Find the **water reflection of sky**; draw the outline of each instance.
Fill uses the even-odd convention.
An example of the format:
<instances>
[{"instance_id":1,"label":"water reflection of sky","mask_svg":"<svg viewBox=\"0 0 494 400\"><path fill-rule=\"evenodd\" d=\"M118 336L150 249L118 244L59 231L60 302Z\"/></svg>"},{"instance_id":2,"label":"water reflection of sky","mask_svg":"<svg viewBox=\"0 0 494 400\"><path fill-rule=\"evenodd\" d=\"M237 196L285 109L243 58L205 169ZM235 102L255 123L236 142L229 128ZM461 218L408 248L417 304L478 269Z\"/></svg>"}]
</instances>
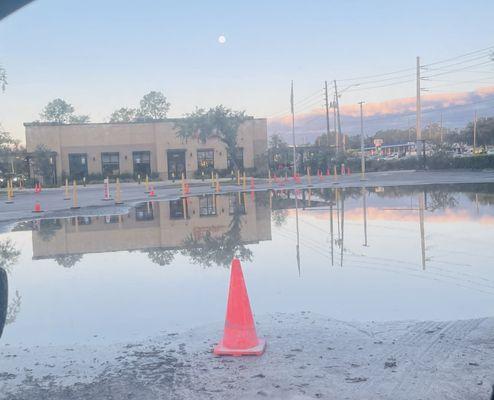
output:
<instances>
[{"instance_id":1,"label":"water reflection of sky","mask_svg":"<svg viewBox=\"0 0 494 400\"><path fill-rule=\"evenodd\" d=\"M467 186L437 190L405 189L370 190L364 199L360 190L298 192L296 201L294 193L256 194L256 203L249 194L195 199L185 202L146 204L126 216L73 219L21 225L13 233L1 235L1 240L11 239L20 252L19 261L8 270L9 302L8 322L0 342L29 344L116 341L130 340L222 320L225 307L229 271L224 266L233 251L242 255L245 275L253 308L257 314L309 310L342 320L457 319L492 316L494 296L493 242L494 234L494 191L492 186ZM300 246L297 254L297 235Z\"/></svg>"}]
</instances>

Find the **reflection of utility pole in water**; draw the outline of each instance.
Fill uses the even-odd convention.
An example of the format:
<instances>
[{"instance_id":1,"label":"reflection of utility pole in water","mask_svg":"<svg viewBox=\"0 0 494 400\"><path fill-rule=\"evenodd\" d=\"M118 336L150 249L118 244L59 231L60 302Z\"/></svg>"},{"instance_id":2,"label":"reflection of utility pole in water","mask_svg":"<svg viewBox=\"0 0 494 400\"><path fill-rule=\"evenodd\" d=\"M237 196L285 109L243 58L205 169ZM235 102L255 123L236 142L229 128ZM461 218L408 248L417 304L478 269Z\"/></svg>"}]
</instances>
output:
<instances>
[{"instance_id":1,"label":"reflection of utility pole in water","mask_svg":"<svg viewBox=\"0 0 494 400\"><path fill-rule=\"evenodd\" d=\"M337 225L338 239L338 243L339 241L341 236L340 235L340 215L339 200L340 196L339 195L339 189L336 189L335 192L335 199L337 215Z\"/></svg>"},{"instance_id":2,"label":"reflection of utility pole in water","mask_svg":"<svg viewBox=\"0 0 494 400\"><path fill-rule=\"evenodd\" d=\"M344 193L344 189L342 189L341 198L341 251L340 262L341 268L343 265L343 260L344 242L344 197L345 197Z\"/></svg>"},{"instance_id":3,"label":"reflection of utility pole in water","mask_svg":"<svg viewBox=\"0 0 494 400\"><path fill-rule=\"evenodd\" d=\"M331 251L331 265L334 266L334 237L333 218L333 204L332 195L330 198L330 231Z\"/></svg>"},{"instance_id":4,"label":"reflection of utility pole in water","mask_svg":"<svg viewBox=\"0 0 494 400\"><path fill-rule=\"evenodd\" d=\"M295 201L296 221L296 244L297 260L297 264L299 276L300 276L301 272L300 261L300 250L299 229L299 225L298 204L298 195L296 190L294 191L295 197Z\"/></svg>"},{"instance_id":5,"label":"reflection of utility pole in water","mask_svg":"<svg viewBox=\"0 0 494 400\"><path fill-rule=\"evenodd\" d=\"M368 247L367 235L367 207L366 202L367 192L366 187L362 187L363 210L364 230L364 246L367 247Z\"/></svg>"},{"instance_id":6,"label":"reflection of utility pole in water","mask_svg":"<svg viewBox=\"0 0 494 400\"><path fill-rule=\"evenodd\" d=\"M424 209L425 195L425 191L421 193L423 194L419 194L419 222L420 226L421 246L421 256L422 266L425 271L425 262L426 261L425 254L425 237L424 230L425 232L424 225Z\"/></svg>"}]
</instances>

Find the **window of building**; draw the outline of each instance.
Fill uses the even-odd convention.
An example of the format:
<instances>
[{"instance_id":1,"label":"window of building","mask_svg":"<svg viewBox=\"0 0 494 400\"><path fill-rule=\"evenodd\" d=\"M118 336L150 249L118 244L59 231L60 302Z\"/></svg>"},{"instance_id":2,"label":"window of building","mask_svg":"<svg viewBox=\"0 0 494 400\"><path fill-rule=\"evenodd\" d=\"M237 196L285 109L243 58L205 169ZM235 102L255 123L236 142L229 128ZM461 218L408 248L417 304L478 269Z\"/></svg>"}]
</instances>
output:
<instances>
[{"instance_id":1,"label":"window of building","mask_svg":"<svg viewBox=\"0 0 494 400\"><path fill-rule=\"evenodd\" d=\"M198 170L202 170L202 171L214 169L214 150L210 149L206 149L208 150L198 150L197 153L198 166Z\"/></svg>"},{"instance_id":2,"label":"window of building","mask_svg":"<svg viewBox=\"0 0 494 400\"><path fill-rule=\"evenodd\" d=\"M151 174L150 159L150 151L137 151L133 153L133 165L134 175L140 175L143 179L147 174L148 176Z\"/></svg>"},{"instance_id":3,"label":"window of building","mask_svg":"<svg viewBox=\"0 0 494 400\"><path fill-rule=\"evenodd\" d=\"M199 198L199 215L202 216L212 216L216 215L216 205L215 196L213 195L204 195Z\"/></svg>"},{"instance_id":4,"label":"window of building","mask_svg":"<svg viewBox=\"0 0 494 400\"><path fill-rule=\"evenodd\" d=\"M246 213L245 206L245 199L244 195L239 192L237 193L231 193L229 199L229 215L242 215Z\"/></svg>"},{"instance_id":5,"label":"window of building","mask_svg":"<svg viewBox=\"0 0 494 400\"><path fill-rule=\"evenodd\" d=\"M237 166L239 170L243 170L244 169L244 165L243 148L237 148L236 151ZM228 151L227 152L227 165L229 170L233 170L236 168L235 167Z\"/></svg>"},{"instance_id":6,"label":"window of building","mask_svg":"<svg viewBox=\"0 0 494 400\"><path fill-rule=\"evenodd\" d=\"M183 199L178 199L180 200L174 200L169 202L170 212L170 219L183 219L184 217L184 203ZM186 203L186 207L187 209L187 205Z\"/></svg>"},{"instance_id":7,"label":"window of building","mask_svg":"<svg viewBox=\"0 0 494 400\"><path fill-rule=\"evenodd\" d=\"M119 155L118 151L113 153L101 153L102 167L102 171L103 177L114 176L118 176L120 172L119 167Z\"/></svg>"},{"instance_id":8,"label":"window of building","mask_svg":"<svg viewBox=\"0 0 494 400\"><path fill-rule=\"evenodd\" d=\"M153 206L152 202L148 202L139 204L135 207L135 211L136 221L149 221L154 219Z\"/></svg>"}]
</instances>

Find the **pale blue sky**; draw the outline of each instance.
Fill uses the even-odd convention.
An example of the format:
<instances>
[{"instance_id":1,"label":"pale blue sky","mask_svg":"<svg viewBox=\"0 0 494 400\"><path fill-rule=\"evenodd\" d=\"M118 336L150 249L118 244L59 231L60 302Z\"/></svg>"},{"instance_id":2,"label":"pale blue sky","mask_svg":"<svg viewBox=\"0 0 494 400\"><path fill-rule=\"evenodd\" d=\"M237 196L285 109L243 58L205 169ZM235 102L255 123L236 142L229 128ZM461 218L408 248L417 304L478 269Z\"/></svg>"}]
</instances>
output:
<instances>
[{"instance_id":1,"label":"pale blue sky","mask_svg":"<svg viewBox=\"0 0 494 400\"><path fill-rule=\"evenodd\" d=\"M22 122L38 119L40 110L52 98L61 97L72 103L79 113L90 114L93 122L104 121L114 109L123 106L137 106L141 95L151 90L162 90L172 104L169 116L179 116L197 106L212 106L219 103L263 117L288 109L290 79L294 79L296 100L320 90L324 81L385 72L415 66L415 56L420 55L426 63L490 46L494 43L494 2L490 1L301 1L156 1L90 0L80 1L58 0L37 0L0 23L0 63L7 69L9 84L6 92L0 95L0 120L6 130L23 140ZM414 84L405 86L378 89L367 92L348 93L341 101L353 104L364 97L367 102L413 95ZM216 40L221 33L227 37L227 43L221 46Z\"/></svg>"}]
</instances>

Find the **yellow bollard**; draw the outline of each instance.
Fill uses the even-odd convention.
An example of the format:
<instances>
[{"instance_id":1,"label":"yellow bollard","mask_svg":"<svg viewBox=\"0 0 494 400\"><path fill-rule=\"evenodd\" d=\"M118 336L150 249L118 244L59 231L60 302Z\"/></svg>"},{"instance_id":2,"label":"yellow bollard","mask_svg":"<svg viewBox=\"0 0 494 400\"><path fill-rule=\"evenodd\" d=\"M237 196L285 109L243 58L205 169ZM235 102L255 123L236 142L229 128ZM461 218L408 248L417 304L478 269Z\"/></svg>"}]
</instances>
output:
<instances>
[{"instance_id":1,"label":"yellow bollard","mask_svg":"<svg viewBox=\"0 0 494 400\"><path fill-rule=\"evenodd\" d=\"M148 193L149 193L149 178L147 174L146 173L145 180L145 192Z\"/></svg>"},{"instance_id":2,"label":"yellow bollard","mask_svg":"<svg viewBox=\"0 0 494 400\"><path fill-rule=\"evenodd\" d=\"M71 209L78 209L80 208L78 204L77 186L77 182L74 178L73 185L73 204L71 207Z\"/></svg>"},{"instance_id":3,"label":"yellow bollard","mask_svg":"<svg viewBox=\"0 0 494 400\"><path fill-rule=\"evenodd\" d=\"M12 204L13 202L13 193L12 182L13 181L9 180L7 182L7 199L6 204Z\"/></svg>"},{"instance_id":4,"label":"yellow bollard","mask_svg":"<svg viewBox=\"0 0 494 400\"><path fill-rule=\"evenodd\" d=\"M184 173L182 173L181 176L181 186L182 194L185 194L185 186Z\"/></svg>"},{"instance_id":5,"label":"yellow bollard","mask_svg":"<svg viewBox=\"0 0 494 400\"><path fill-rule=\"evenodd\" d=\"M337 184L338 182L338 177L337 168L335 164L334 169L334 175L333 173L334 184Z\"/></svg>"},{"instance_id":6,"label":"yellow bollard","mask_svg":"<svg viewBox=\"0 0 494 400\"><path fill-rule=\"evenodd\" d=\"M241 171L237 170L237 185L240 186L240 172Z\"/></svg>"},{"instance_id":7,"label":"yellow bollard","mask_svg":"<svg viewBox=\"0 0 494 400\"><path fill-rule=\"evenodd\" d=\"M245 192L246 188L246 185L247 181L246 177L246 173L244 171L243 176L243 189Z\"/></svg>"},{"instance_id":8,"label":"yellow bollard","mask_svg":"<svg viewBox=\"0 0 494 400\"><path fill-rule=\"evenodd\" d=\"M121 190L120 181L118 177L116 179L116 188L115 199L115 203L116 205L120 205L123 204L121 197Z\"/></svg>"},{"instance_id":9,"label":"yellow bollard","mask_svg":"<svg viewBox=\"0 0 494 400\"><path fill-rule=\"evenodd\" d=\"M64 200L70 200L69 187L68 178L66 178L65 182L65 186L64 193L65 191Z\"/></svg>"}]
</instances>

